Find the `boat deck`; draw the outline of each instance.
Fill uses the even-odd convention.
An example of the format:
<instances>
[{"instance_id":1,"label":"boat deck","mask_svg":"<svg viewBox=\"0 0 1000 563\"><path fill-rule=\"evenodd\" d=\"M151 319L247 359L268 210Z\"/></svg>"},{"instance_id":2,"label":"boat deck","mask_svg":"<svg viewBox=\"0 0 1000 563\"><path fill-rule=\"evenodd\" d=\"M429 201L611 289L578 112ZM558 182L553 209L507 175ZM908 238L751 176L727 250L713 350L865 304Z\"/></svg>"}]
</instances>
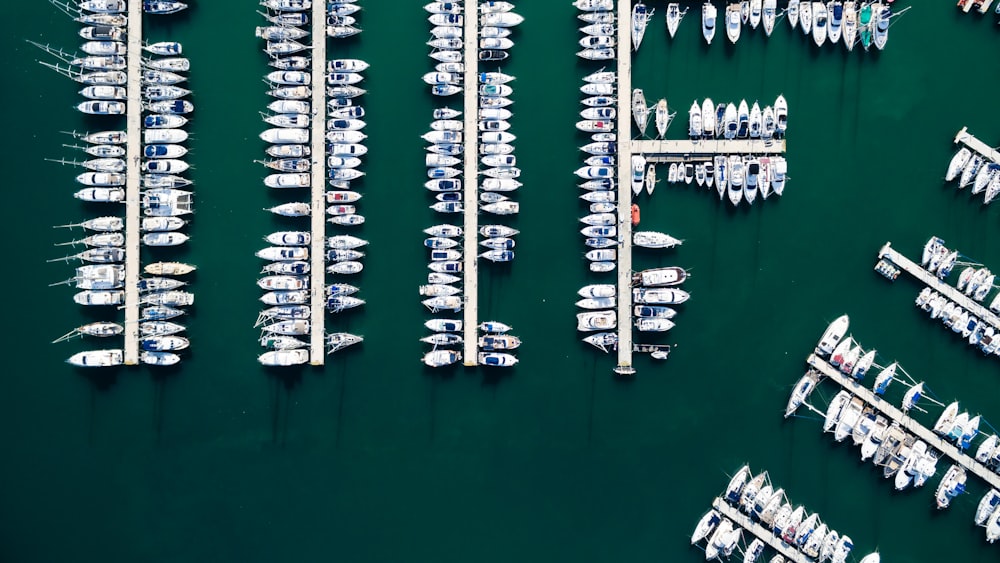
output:
<instances>
[{"instance_id":1,"label":"boat deck","mask_svg":"<svg viewBox=\"0 0 1000 563\"><path fill-rule=\"evenodd\" d=\"M140 187L141 178L142 92L141 82L142 40L142 3L138 1L128 2L127 53L126 152L125 257L125 286L124 361L125 365L137 365L139 361L139 295L138 284L141 272L140 254L141 244L140 228L141 224Z\"/></svg>"},{"instance_id":2,"label":"boat deck","mask_svg":"<svg viewBox=\"0 0 1000 563\"><path fill-rule=\"evenodd\" d=\"M1000 318L986 307L971 298L953 286L947 284L936 276L925 269L919 264L912 261L890 247L892 243L888 242L879 250L878 259L887 259L899 268L916 278L920 282L954 302L970 313L987 323L993 326L995 330L1000 330Z\"/></svg>"},{"instance_id":3,"label":"boat deck","mask_svg":"<svg viewBox=\"0 0 1000 563\"><path fill-rule=\"evenodd\" d=\"M786 147L785 139L767 141L760 139L704 139L700 140L632 140L631 153L643 154L650 163L685 161L703 157L707 158L719 154L738 154L751 155L784 154ZM626 115L631 115L631 108Z\"/></svg>"},{"instance_id":4,"label":"boat deck","mask_svg":"<svg viewBox=\"0 0 1000 563\"><path fill-rule=\"evenodd\" d=\"M618 223L617 274L618 294L617 299L618 353L616 373L634 373L633 363L632 302L631 284L632 266L632 233L631 210L632 201L631 182L631 158L633 146L631 139L631 94L632 90L631 73L631 14L632 6L630 0L618 0L617 54L618 116L617 122L617 175Z\"/></svg>"},{"instance_id":5,"label":"boat deck","mask_svg":"<svg viewBox=\"0 0 1000 563\"><path fill-rule=\"evenodd\" d=\"M791 561L797 563L812 563L813 560L800 551L783 542L769 530L757 522L753 521L750 517L726 502L721 497L716 497L712 503L712 507L721 514L731 520L735 525L739 525L748 533L760 539L770 547L782 555L786 561Z\"/></svg>"},{"instance_id":6,"label":"boat deck","mask_svg":"<svg viewBox=\"0 0 1000 563\"><path fill-rule=\"evenodd\" d=\"M1000 163L1000 153L968 132L967 127L963 127L956 135L954 139L954 143L959 143L963 144L971 149L996 163Z\"/></svg>"},{"instance_id":7,"label":"boat deck","mask_svg":"<svg viewBox=\"0 0 1000 563\"><path fill-rule=\"evenodd\" d=\"M464 87L463 91L464 149L463 192L464 196L463 253L464 301L463 312L464 330L463 339L464 345L463 362L465 366L474 366L478 364L477 342L478 318L478 136L478 0L465 0L463 37L464 41Z\"/></svg>"},{"instance_id":8,"label":"boat deck","mask_svg":"<svg viewBox=\"0 0 1000 563\"><path fill-rule=\"evenodd\" d=\"M893 421L898 422L903 429L919 438L951 460L982 479L993 488L1000 488L1000 475L994 472L944 439L922 425L895 406L874 394L874 392L859 384L851 378L845 375L818 356L811 354L807 360L808 364L852 393Z\"/></svg>"},{"instance_id":9,"label":"boat deck","mask_svg":"<svg viewBox=\"0 0 1000 563\"><path fill-rule=\"evenodd\" d=\"M326 204L325 199L326 183L326 150L325 146L326 112L326 2L313 2L310 20L312 26L311 35L313 39L311 76L312 90L311 106L312 110L312 121L311 150L312 158L311 175L311 228L310 301L311 305L310 364L316 366L325 364L325 315L326 301L325 296Z\"/></svg>"}]
</instances>

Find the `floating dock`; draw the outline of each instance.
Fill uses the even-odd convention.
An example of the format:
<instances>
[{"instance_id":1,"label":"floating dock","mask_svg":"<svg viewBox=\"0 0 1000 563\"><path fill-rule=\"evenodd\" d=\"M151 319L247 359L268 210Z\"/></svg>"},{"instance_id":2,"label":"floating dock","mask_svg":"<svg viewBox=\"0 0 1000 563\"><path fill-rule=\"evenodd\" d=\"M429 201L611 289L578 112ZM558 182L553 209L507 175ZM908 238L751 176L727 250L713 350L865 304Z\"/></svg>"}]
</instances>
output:
<instances>
[{"instance_id":1,"label":"floating dock","mask_svg":"<svg viewBox=\"0 0 1000 563\"><path fill-rule=\"evenodd\" d=\"M900 269L911 275L925 285L930 287L935 291L946 297L983 321L993 326L995 330L1000 330L1000 318L986 307L963 293L953 286L949 285L922 267L891 248L891 242L887 242L879 251L878 259L887 259Z\"/></svg>"},{"instance_id":2,"label":"floating dock","mask_svg":"<svg viewBox=\"0 0 1000 563\"><path fill-rule=\"evenodd\" d=\"M964 468L982 479L992 488L1000 488L1000 475L994 472L944 439L922 425L897 408L841 372L816 355L811 353L806 362L811 366L840 385L848 391L859 397L872 407L893 421L898 422L903 429L913 434Z\"/></svg>"},{"instance_id":3,"label":"floating dock","mask_svg":"<svg viewBox=\"0 0 1000 563\"><path fill-rule=\"evenodd\" d=\"M747 532L760 539L770 547L782 555L786 561L791 561L797 563L812 563L813 560L800 551L783 542L769 530L717 496L712 503L712 507L722 515L728 518L735 524L740 526Z\"/></svg>"},{"instance_id":4,"label":"floating dock","mask_svg":"<svg viewBox=\"0 0 1000 563\"><path fill-rule=\"evenodd\" d=\"M618 108L617 113L617 161L618 217L617 234L619 243L617 249L617 273L618 295L617 299L618 357L615 373L626 375L634 374L632 328L632 277L631 157L633 148L631 128L632 119L631 102L632 85L631 78L631 26L631 0L618 0L617 43L618 54L617 61Z\"/></svg>"},{"instance_id":5,"label":"floating dock","mask_svg":"<svg viewBox=\"0 0 1000 563\"><path fill-rule=\"evenodd\" d=\"M963 127L956 135L954 139L954 144L962 143L973 151L982 155L994 163L1000 163L1000 153L968 132L967 127Z\"/></svg>"},{"instance_id":6,"label":"floating dock","mask_svg":"<svg viewBox=\"0 0 1000 563\"><path fill-rule=\"evenodd\" d=\"M325 234L326 214L326 147L325 143L326 125L326 2L315 1L312 6L311 22L312 26L311 35L313 40L311 70L312 95L311 102L312 114L311 124L312 128L311 147L312 158L311 175L311 228L310 301L311 305L310 364L316 366L323 365L325 360L325 313L326 305L325 260L327 239Z\"/></svg>"},{"instance_id":7,"label":"floating dock","mask_svg":"<svg viewBox=\"0 0 1000 563\"><path fill-rule=\"evenodd\" d=\"M142 82L142 2L135 0L128 2L127 47L126 156L125 245L125 280L124 365L135 365L139 364L139 293L138 284L141 272L140 254L141 242L141 211L140 198L141 166Z\"/></svg>"},{"instance_id":8,"label":"floating dock","mask_svg":"<svg viewBox=\"0 0 1000 563\"><path fill-rule=\"evenodd\" d=\"M784 154L786 145L785 139L766 140L758 139L702 139L698 140L635 140L631 142L631 152L644 155L647 161L651 163L673 162L703 159L707 159L719 154L765 155L772 154ZM628 111L627 115L631 115L631 108L627 107Z\"/></svg>"},{"instance_id":9,"label":"floating dock","mask_svg":"<svg viewBox=\"0 0 1000 563\"><path fill-rule=\"evenodd\" d=\"M464 41L464 67L463 110L464 130L463 210L464 220L463 229L464 243L463 256L464 296L463 317L464 325L463 344L464 348L463 362L466 367L478 365L478 209L478 86L478 0L465 0L463 37Z\"/></svg>"}]
</instances>

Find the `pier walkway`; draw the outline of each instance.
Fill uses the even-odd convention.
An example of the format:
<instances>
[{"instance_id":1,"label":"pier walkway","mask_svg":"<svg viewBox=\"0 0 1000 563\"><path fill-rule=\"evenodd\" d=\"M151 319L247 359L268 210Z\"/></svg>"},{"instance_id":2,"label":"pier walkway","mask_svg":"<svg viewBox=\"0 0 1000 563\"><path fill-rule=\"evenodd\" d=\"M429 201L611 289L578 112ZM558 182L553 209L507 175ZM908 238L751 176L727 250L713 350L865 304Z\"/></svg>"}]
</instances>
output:
<instances>
[{"instance_id":1,"label":"pier walkway","mask_svg":"<svg viewBox=\"0 0 1000 563\"><path fill-rule=\"evenodd\" d=\"M902 428L924 441L927 445L936 449L956 463L982 479L992 488L1000 488L1000 475L994 472L944 439L925 427L902 411L878 396L851 378L845 375L815 354L810 354L807 360L808 364L843 387L892 420L899 423Z\"/></svg>"},{"instance_id":2,"label":"pier walkway","mask_svg":"<svg viewBox=\"0 0 1000 563\"><path fill-rule=\"evenodd\" d=\"M886 259L890 261L902 270L907 272L921 282L960 306L967 311L987 323L993 326L995 330L1000 330L1000 318L986 307L966 295L953 286L949 285L922 267L891 248L891 242L887 242L879 251L878 259Z\"/></svg>"},{"instance_id":3,"label":"pier walkway","mask_svg":"<svg viewBox=\"0 0 1000 563\"><path fill-rule=\"evenodd\" d=\"M956 135L954 139L954 143L962 143L971 149L996 163L1000 163L1000 153L968 132L967 127L963 127Z\"/></svg>"},{"instance_id":4,"label":"pier walkway","mask_svg":"<svg viewBox=\"0 0 1000 563\"><path fill-rule=\"evenodd\" d=\"M326 147L325 143L326 123L326 2L313 2L311 18L312 53L311 73L312 95L311 100L312 120L311 152L312 156L311 179L311 228L310 301L311 305L310 364L316 366L325 364L325 311L326 305L325 260L327 239L325 235L326 213Z\"/></svg>"},{"instance_id":5,"label":"pier walkway","mask_svg":"<svg viewBox=\"0 0 1000 563\"><path fill-rule=\"evenodd\" d=\"M617 273L618 294L617 298L618 358L615 373L629 375L636 373L632 364L633 358L632 307L631 278L632 274L631 167L632 144L631 139L631 50L631 0L618 0L617 79L618 90L617 153L618 224Z\"/></svg>"},{"instance_id":6,"label":"pier walkway","mask_svg":"<svg viewBox=\"0 0 1000 563\"><path fill-rule=\"evenodd\" d=\"M125 286L124 365L137 365L139 361L139 291L138 286L141 270L140 255L141 241L140 228L141 224L140 185L141 181L142 89L141 81L142 41L142 2L132 0L128 5L127 42L126 160L125 241Z\"/></svg>"},{"instance_id":7,"label":"pier walkway","mask_svg":"<svg viewBox=\"0 0 1000 563\"><path fill-rule=\"evenodd\" d=\"M684 161L696 159L700 157L709 158L718 154L739 154L750 155L783 154L787 148L784 138L770 141L759 139L703 139L701 140L632 140L631 145L631 152L644 155L647 161L651 163ZM618 115L631 115L631 108L627 107L628 113Z\"/></svg>"},{"instance_id":8,"label":"pier walkway","mask_svg":"<svg viewBox=\"0 0 1000 563\"><path fill-rule=\"evenodd\" d=\"M791 561L797 563L812 563L813 560L800 551L783 542L768 529L731 505L727 503L720 497L716 497L712 503L712 507L721 514L728 518L748 532L759 539L782 555L786 561Z\"/></svg>"},{"instance_id":9,"label":"pier walkway","mask_svg":"<svg viewBox=\"0 0 1000 563\"><path fill-rule=\"evenodd\" d=\"M464 330L463 339L464 345L463 362L465 366L474 366L478 364L478 212L478 65L478 0L465 0L463 37L464 41L464 71L463 106L464 134L463 208L464 222L463 226L464 244L463 251L464 301L463 312Z\"/></svg>"}]
</instances>

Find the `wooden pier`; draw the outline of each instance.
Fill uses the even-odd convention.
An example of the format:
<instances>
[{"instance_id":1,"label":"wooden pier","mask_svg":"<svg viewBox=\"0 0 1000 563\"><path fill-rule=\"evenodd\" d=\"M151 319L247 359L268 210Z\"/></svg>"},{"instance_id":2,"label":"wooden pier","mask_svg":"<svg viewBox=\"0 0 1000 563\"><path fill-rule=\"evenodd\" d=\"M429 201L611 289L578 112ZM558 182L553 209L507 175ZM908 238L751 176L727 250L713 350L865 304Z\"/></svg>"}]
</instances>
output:
<instances>
[{"instance_id":1,"label":"wooden pier","mask_svg":"<svg viewBox=\"0 0 1000 563\"><path fill-rule=\"evenodd\" d=\"M326 2L317 1L312 4L311 24L312 48L311 77L312 91L311 104L312 114L311 124L312 128L311 147L312 160L311 173L311 228L310 301L311 305L310 364L316 366L323 365L325 361L325 313L326 305L325 260L327 239L325 234L326 216L326 109Z\"/></svg>"},{"instance_id":2,"label":"wooden pier","mask_svg":"<svg viewBox=\"0 0 1000 563\"><path fill-rule=\"evenodd\" d=\"M474 366L478 364L478 212L478 68L478 0L465 0L463 37L464 41L464 67L463 112L464 128L463 213L464 217L463 232L463 275L464 301L463 312L464 330L463 339L464 345L463 362L465 366Z\"/></svg>"},{"instance_id":3,"label":"wooden pier","mask_svg":"<svg viewBox=\"0 0 1000 563\"><path fill-rule=\"evenodd\" d=\"M137 365L139 361L139 293L138 284L141 272L140 254L141 244L140 228L141 224L140 186L141 182L142 88L141 80L142 70L142 2L134 0L128 2L127 51L126 152L125 249L125 286L124 361L125 365Z\"/></svg>"},{"instance_id":4,"label":"wooden pier","mask_svg":"<svg viewBox=\"0 0 1000 563\"><path fill-rule=\"evenodd\" d=\"M626 375L634 374L633 362L632 317L632 232L631 209L632 202L631 181L631 157L632 153L631 130L631 95L632 91L631 72L631 0L618 0L617 53L618 117L617 122L617 163L618 217L617 234L619 243L617 249L617 294L618 358L615 373Z\"/></svg>"},{"instance_id":5,"label":"wooden pier","mask_svg":"<svg viewBox=\"0 0 1000 563\"><path fill-rule=\"evenodd\" d=\"M954 143L962 143L973 151L982 155L994 163L1000 163L1000 153L996 150L969 133L968 134L967 127L963 127L956 135L954 139Z\"/></svg>"},{"instance_id":6,"label":"wooden pier","mask_svg":"<svg viewBox=\"0 0 1000 563\"><path fill-rule=\"evenodd\" d=\"M647 161L652 163L684 161L702 159L706 160L718 154L764 155L769 154L784 154L786 145L784 139L769 140L757 139L702 139L700 140L633 140L631 144L631 152L644 155ZM631 115L631 111L629 106L629 113L624 115Z\"/></svg>"},{"instance_id":7,"label":"wooden pier","mask_svg":"<svg viewBox=\"0 0 1000 563\"><path fill-rule=\"evenodd\" d=\"M712 503L712 507L722 515L730 519L734 524L738 525L779 553L788 561L799 563L812 563L812 559L807 557L804 553L784 542L773 534L771 530L766 528L717 496Z\"/></svg>"},{"instance_id":8,"label":"wooden pier","mask_svg":"<svg viewBox=\"0 0 1000 563\"><path fill-rule=\"evenodd\" d=\"M902 428L926 442L928 446L936 449L956 463L962 466L968 471L984 480L991 487L1000 489L1000 476L982 464L924 426L853 379L845 375L815 354L810 354L806 363L811 366L843 387L892 420L899 423Z\"/></svg>"},{"instance_id":9,"label":"wooden pier","mask_svg":"<svg viewBox=\"0 0 1000 563\"><path fill-rule=\"evenodd\" d=\"M994 327L994 330L1000 330L1000 318L986 307L966 295L953 286L947 284L942 280L922 267L891 248L891 243L887 242L880 250L878 254L878 259L887 259L904 271L908 273L924 284L960 306L971 314Z\"/></svg>"}]
</instances>

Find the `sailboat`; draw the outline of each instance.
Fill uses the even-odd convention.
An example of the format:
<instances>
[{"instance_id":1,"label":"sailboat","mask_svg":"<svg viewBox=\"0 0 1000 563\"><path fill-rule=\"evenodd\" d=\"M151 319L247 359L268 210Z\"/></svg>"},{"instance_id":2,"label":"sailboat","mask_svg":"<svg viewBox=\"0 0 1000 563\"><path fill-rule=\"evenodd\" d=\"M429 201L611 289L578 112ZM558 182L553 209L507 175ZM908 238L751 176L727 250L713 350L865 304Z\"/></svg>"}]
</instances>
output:
<instances>
[{"instance_id":1,"label":"sailboat","mask_svg":"<svg viewBox=\"0 0 1000 563\"><path fill-rule=\"evenodd\" d=\"M637 51L643 39L645 31L654 12L654 9L647 6L640 1L633 6L631 24L631 36L634 51Z\"/></svg>"},{"instance_id":2,"label":"sailboat","mask_svg":"<svg viewBox=\"0 0 1000 563\"><path fill-rule=\"evenodd\" d=\"M641 135L645 135L645 131L648 123L649 111L642 89L637 88L632 91L632 109L633 117L639 129Z\"/></svg>"},{"instance_id":3,"label":"sailboat","mask_svg":"<svg viewBox=\"0 0 1000 563\"><path fill-rule=\"evenodd\" d=\"M776 17L776 0L763 0L762 16L761 14L762 23L766 36L770 37L775 25Z\"/></svg>"},{"instance_id":4,"label":"sailboat","mask_svg":"<svg viewBox=\"0 0 1000 563\"><path fill-rule=\"evenodd\" d=\"M667 103L666 99L660 99L655 106L654 115L654 120L657 131L660 138L665 138L665 134L671 123L676 112L670 112Z\"/></svg>"},{"instance_id":5,"label":"sailboat","mask_svg":"<svg viewBox=\"0 0 1000 563\"><path fill-rule=\"evenodd\" d=\"M671 38L673 38L679 26L681 20L687 12L687 9L681 10L679 4L680 3L672 2L667 4L666 13L666 24L668 33Z\"/></svg>"}]
</instances>

